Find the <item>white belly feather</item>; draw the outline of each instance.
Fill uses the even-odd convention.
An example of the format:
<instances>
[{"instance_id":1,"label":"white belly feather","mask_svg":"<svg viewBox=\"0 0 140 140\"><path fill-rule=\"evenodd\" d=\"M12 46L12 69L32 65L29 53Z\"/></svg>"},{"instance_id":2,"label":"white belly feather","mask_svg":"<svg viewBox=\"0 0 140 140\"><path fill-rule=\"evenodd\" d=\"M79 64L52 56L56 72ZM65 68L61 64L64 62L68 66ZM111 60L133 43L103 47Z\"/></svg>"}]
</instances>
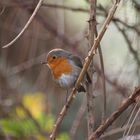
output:
<instances>
[{"instance_id":1,"label":"white belly feather","mask_svg":"<svg viewBox=\"0 0 140 140\"><path fill-rule=\"evenodd\" d=\"M71 75L62 74L58 82L59 82L59 85L63 88L69 88L73 87L77 78L77 76Z\"/></svg>"}]
</instances>

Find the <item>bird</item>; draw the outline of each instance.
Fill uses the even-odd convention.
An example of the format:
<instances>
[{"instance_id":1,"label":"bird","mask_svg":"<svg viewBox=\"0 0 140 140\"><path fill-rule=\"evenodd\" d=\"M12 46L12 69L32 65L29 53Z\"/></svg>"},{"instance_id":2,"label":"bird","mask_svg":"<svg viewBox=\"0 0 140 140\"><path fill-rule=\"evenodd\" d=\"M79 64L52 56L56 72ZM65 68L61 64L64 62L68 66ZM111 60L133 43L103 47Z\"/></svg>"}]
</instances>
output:
<instances>
[{"instance_id":1,"label":"bird","mask_svg":"<svg viewBox=\"0 0 140 140\"><path fill-rule=\"evenodd\" d=\"M74 86L79 75L83 66L82 63L81 58L78 56L70 52L60 48L55 48L57 49L53 49L48 53L44 62L42 62L42 64L46 64L49 68L51 71L51 73L55 82L62 88L67 90L67 91ZM78 89L76 90L79 92L86 92L85 88L82 83L81 83ZM87 72L85 78L88 83L92 83L91 79L90 78L88 73Z\"/></svg>"}]
</instances>

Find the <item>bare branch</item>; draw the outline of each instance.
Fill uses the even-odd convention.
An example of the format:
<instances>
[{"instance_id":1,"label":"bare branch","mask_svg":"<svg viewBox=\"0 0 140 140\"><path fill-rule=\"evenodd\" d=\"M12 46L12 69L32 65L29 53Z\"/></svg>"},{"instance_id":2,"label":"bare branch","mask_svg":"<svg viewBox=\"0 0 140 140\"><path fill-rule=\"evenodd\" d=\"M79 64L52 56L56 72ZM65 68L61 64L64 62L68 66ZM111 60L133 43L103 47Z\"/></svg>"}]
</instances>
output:
<instances>
[{"instance_id":1,"label":"bare branch","mask_svg":"<svg viewBox=\"0 0 140 140\"><path fill-rule=\"evenodd\" d=\"M133 119L132 123L131 123L129 128L125 136L128 136L130 132L130 130L131 130L133 126L135 121L136 121L136 119L138 116L140 112L140 108L139 108Z\"/></svg>"},{"instance_id":2,"label":"bare branch","mask_svg":"<svg viewBox=\"0 0 140 140\"><path fill-rule=\"evenodd\" d=\"M120 116L123 112L124 111L131 105L134 103L135 103L137 97L140 96L140 87L139 87L137 88L136 88L134 92L128 97L130 98L128 98L124 101L123 101L121 105L118 109L118 110L113 113L112 114L104 123L105 124L100 125L92 135L91 134L90 140L95 140L100 137L109 126Z\"/></svg>"},{"instance_id":3,"label":"bare branch","mask_svg":"<svg viewBox=\"0 0 140 140\"><path fill-rule=\"evenodd\" d=\"M88 13L88 9L80 8L76 8L68 6L61 5L51 4L47 4L43 3L42 6L50 7L53 8L57 8L65 10L68 10L76 12L83 12Z\"/></svg>"},{"instance_id":4,"label":"bare branch","mask_svg":"<svg viewBox=\"0 0 140 140\"><path fill-rule=\"evenodd\" d=\"M95 120L94 115L95 117L94 112L94 104L93 106L94 100L92 90L89 84L87 84L87 91L86 95L87 101L87 122L88 138L86 139L90 139L89 138L92 133L94 129L94 124ZM89 47L91 48L95 40L94 40L96 36L95 34L96 22L96 0L89 0L90 8L90 17L88 22L89 24L89 28L88 30L89 34L88 38L89 42ZM92 71L93 71L93 63L92 61L91 67ZM93 77L93 73L92 74L91 76Z\"/></svg>"},{"instance_id":5,"label":"bare branch","mask_svg":"<svg viewBox=\"0 0 140 140\"><path fill-rule=\"evenodd\" d=\"M29 26L37 13L42 4L43 0L39 0L39 1L34 11L29 19L26 24L18 35L9 43L3 46L2 48L6 48L10 46L16 42L22 35Z\"/></svg>"},{"instance_id":6,"label":"bare branch","mask_svg":"<svg viewBox=\"0 0 140 140\"><path fill-rule=\"evenodd\" d=\"M130 25L127 23L118 18L114 18L113 21L116 22L120 23L126 27L130 29L135 31L139 36L140 34L140 30L135 26L137 25Z\"/></svg>"},{"instance_id":7,"label":"bare branch","mask_svg":"<svg viewBox=\"0 0 140 140\"><path fill-rule=\"evenodd\" d=\"M138 103L136 103L133 108L130 115L129 116L128 122L127 123L124 128L125 128L123 135L123 138L125 136L127 132L127 128L129 124L131 121L131 119L135 116L133 116L137 107Z\"/></svg>"},{"instance_id":8,"label":"bare branch","mask_svg":"<svg viewBox=\"0 0 140 140\"><path fill-rule=\"evenodd\" d=\"M121 0L116 0L116 2L115 2L110 10L110 11L107 18L106 19L98 35L95 39L94 43L89 53L88 54L87 59L86 57L85 62L83 66L83 69L82 69L80 74L75 85L75 86L72 91L66 103L62 109L57 119L52 132L50 136L50 138L51 140L55 140L57 130L63 119L65 115L68 110L68 108L72 102L74 97L75 97L75 96L77 89L80 85L81 81L82 81L85 74L92 60L94 55L95 55L100 42L107 28L113 17L113 15L114 15L119 3L120 3Z\"/></svg>"},{"instance_id":9,"label":"bare branch","mask_svg":"<svg viewBox=\"0 0 140 140\"><path fill-rule=\"evenodd\" d=\"M102 81L103 87L103 108L102 119L102 123L104 119L106 114L106 90L105 75L104 64L102 51L100 43L98 49L99 53L100 61L101 69L101 73L102 79L103 83ZM96 38L98 35L97 27L96 24L97 24L96 17L96 9L95 11L91 10L93 11L92 16L94 17L90 17L94 19L91 19L94 23L93 27L94 25L94 33ZM92 0L94 1L96 0Z\"/></svg>"},{"instance_id":10,"label":"bare branch","mask_svg":"<svg viewBox=\"0 0 140 140\"><path fill-rule=\"evenodd\" d=\"M106 140L113 139L111 140L115 139L118 139L122 137L123 133L125 130L126 129L128 130L130 126L129 124L126 128L118 128L113 129L105 134L101 136L100 140L101 139L102 140ZM137 129L135 129L135 134L139 134L140 127L140 123L137 123L132 127Z\"/></svg>"},{"instance_id":11,"label":"bare branch","mask_svg":"<svg viewBox=\"0 0 140 140\"><path fill-rule=\"evenodd\" d=\"M118 24L119 23L115 22L114 23L118 29L122 34L128 46L128 48L134 57L138 65L140 66L140 62L138 54L136 50L132 47L131 42L128 37L125 31L126 30L121 29Z\"/></svg>"},{"instance_id":12,"label":"bare branch","mask_svg":"<svg viewBox=\"0 0 140 140\"><path fill-rule=\"evenodd\" d=\"M4 13L5 9L5 6L3 6L1 11L0 12L0 16Z\"/></svg>"}]
</instances>

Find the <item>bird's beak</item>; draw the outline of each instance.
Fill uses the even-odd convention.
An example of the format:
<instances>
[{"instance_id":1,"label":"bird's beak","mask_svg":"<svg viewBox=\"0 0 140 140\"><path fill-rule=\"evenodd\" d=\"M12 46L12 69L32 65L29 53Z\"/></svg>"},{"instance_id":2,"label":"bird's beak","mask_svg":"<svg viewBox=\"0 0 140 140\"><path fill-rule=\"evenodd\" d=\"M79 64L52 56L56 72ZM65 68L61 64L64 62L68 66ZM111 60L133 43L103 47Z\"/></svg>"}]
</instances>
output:
<instances>
[{"instance_id":1,"label":"bird's beak","mask_svg":"<svg viewBox=\"0 0 140 140\"><path fill-rule=\"evenodd\" d=\"M41 64L44 64L42 65L47 64L47 63L48 62L44 61L45 62L41 61Z\"/></svg>"}]
</instances>

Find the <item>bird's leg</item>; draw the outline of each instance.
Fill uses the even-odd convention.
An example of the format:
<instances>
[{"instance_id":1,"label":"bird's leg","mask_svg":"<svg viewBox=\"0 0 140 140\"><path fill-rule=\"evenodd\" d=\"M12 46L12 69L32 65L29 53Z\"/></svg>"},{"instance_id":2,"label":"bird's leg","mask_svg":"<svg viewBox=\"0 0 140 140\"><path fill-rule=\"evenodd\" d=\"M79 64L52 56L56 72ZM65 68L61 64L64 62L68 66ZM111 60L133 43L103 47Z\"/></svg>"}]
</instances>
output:
<instances>
[{"instance_id":1,"label":"bird's leg","mask_svg":"<svg viewBox=\"0 0 140 140\"><path fill-rule=\"evenodd\" d=\"M67 102L68 96L68 89L66 89L66 97L65 102Z\"/></svg>"},{"instance_id":2,"label":"bird's leg","mask_svg":"<svg viewBox=\"0 0 140 140\"><path fill-rule=\"evenodd\" d=\"M65 102L66 108L69 108L69 104L67 103L68 99L68 88L66 91L66 97Z\"/></svg>"}]
</instances>

